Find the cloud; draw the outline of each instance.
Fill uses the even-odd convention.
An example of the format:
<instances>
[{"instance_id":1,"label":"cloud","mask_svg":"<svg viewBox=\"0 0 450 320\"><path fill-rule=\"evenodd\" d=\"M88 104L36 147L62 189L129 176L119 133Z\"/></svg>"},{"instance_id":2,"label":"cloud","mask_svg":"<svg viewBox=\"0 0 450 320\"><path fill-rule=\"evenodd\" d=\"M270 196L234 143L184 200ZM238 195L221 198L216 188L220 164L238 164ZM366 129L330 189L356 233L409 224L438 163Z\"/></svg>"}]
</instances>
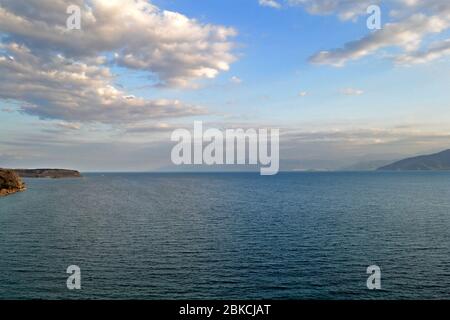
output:
<instances>
[{"instance_id":1,"label":"cloud","mask_svg":"<svg viewBox=\"0 0 450 320\"><path fill-rule=\"evenodd\" d=\"M81 124L79 123L73 123L61 122L57 122L55 125L60 128L64 129L75 130L80 130L81 128Z\"/></svg>"},{"instance_id":2,"label":"cloud","mask_svg":"<svg viewBox=\"0 0 450 320\"><path fill-rule=\"evenodd\" d=\"M238 78L240 77L234 76L232 77L231 77L230 81L235 84L240 84L242 83L242 79Z\"/></svg>"},{"instance_id":3,"label":"cloud","mask_svg":"<svg viewBox=\"0 0 450 320\"><path fill-rule=\"evenodd\" d=\"M341 20L349 20L354 19L360 15L365 14L367 9L370 5L374 5L379 4L382 0L287 0L288 4L292 6L301 6L305 7L308 12L312 14L319 15L324 15L337 14Z\"/></svg>"},{"instance_id":4,"label":"cloud","mask_svg":"<svg viewBox=\"0 0 450 320\"><path fill-rule=\"evenodd\" d=\"M306 97L308 94L309 93L305 91L301 91L300 93L299 91L299 96L302 97Z\"/></svg>"},{"instance_id":5,"label":"cloud","mask_svg":"<svg viewBox=\"0 0 450 320\"><path fill-rule=\"evenodd\" d=\"M174 128L192 128L192 122L167 123L158 121L153 123L130 125L122 130L117 130L117 134L107 137L91 134L85 131L87 125L83 125L83 130L42 131L42 122L31 131L16 132L12 135L5 134L0 137L0 161L4 167L74 167L80 170L90 171L103 170L138 170L145 171L170 164L170 152L173 145L167 137ZM422 154L442 150L450 144L450 131L441 122L429 123L404 122L387 124L383 122L375 125L368 126L366 121L359 121L348 124L331 122L324 126L324 122L312 123L293 123L289 125L256 122L241 119L232 125L222 122L209 123L204 127L229 128L255 128L276 127L281 128L280 145L280 156L282 161L293 160L311 164L311 168L337 168L347 166L356 162L364 156L364 160L399 159L418 153ZM296 169L304 166L295 166Z\"/></svg>"},{"instance_id":6,"label":"cloud","mask_svg":"<svg viewBox=\"0 0 450 320\"><path fill-rule=\"evenodd\" d=\"M149 79L156 79L157 86L180 87L196 87L198 80L212 78L227 70L235 59L232 53L233 44L230 40L236 33L235 29L222 26L202 23L178 13L163 10L144 0L93 0L89 1L75 0L0 0L0 31L3 35L0 41L0 99L19 102L19 111L46 119L57 119L69 122L98 122L114 124L136 122L147 119L182 117L207 113L203 108L171 99L147 99L133 95L114 85L116 79L109 66L114 65L146 73ZM69 5L77 5L82 9L81 30L66 30L66 10Z\"/></svg>"},{"instance_id":7,"label":"cloud","mask_svg":"<svg viewBox=\"0 0 450 320\"><path fill-rule=\"evenodd\" d=\"M364 94L364 91L359 89L351 88L345 88L340 91L341 93L341 94L349 96L359 96Z\"/></svg>"},{"instance_id":8,"label":"cloud","mask_svg":"<svg viewBox=\"0 0 450 320\"><path fill-rule=\"evenodd\" d=\"M281 4L274 0L259 0L259 4L262 6L274 8L278 9L281 8Z\"/></svg>"},{"instance_id":9,"label":"cloud","mask_svg":"<svg viewBox=\"0 0 450 320\"><path fill-rule=\"evenodd\" d=\"M155 118L180 117L207 113L202 108L185 104L177 100L156 99L152 100L136 97L132 99L124 92L116 88L112 85L114 78L109 69L101 66L90 65L68 59L60 55L52 57L36 56L28 47L13 43L6 45L2 45L1 49L14 56L16 60L12 61L0 55L0 97L4 99L23 102L19 111L45 119L58 119L70 122L97 122L118 124L138 121Z\"/></svg>"},{"instance_id":10,"label":"cloud","mask_svg":"<svg viewBox=\"0 0 450 320\"><path fill-rule=\"evenodd\" d=\"M327 64L335 66L342 66L350 60L356 60L374 53L380 49L388 47L399 47L406 51L410 52L416 50L420 45L424 36L441 32L448 28L450 24L450 20L439 16L430 17L423 14L417 14L412 16L404 21L397 23L386 24L383 29L371 34L359 40L348 43L342 48L329 51L323 51L316 54L310 58L311 62L317 64Z\"/></svg>"},{"instance_id":11,"label":"cloud","mask_svg":"<svg viewBox=\"0 0 450 320\"><path fill-rule=\"evenodd\" d=\"M25 44L34 51L60 52L73 59L96 58L104 52L114 52L114 63L124 67L144 71L156 76L160 85L167 86L185 87L194 85L192 81L205 78L214 78L219 72L228 70L235 58L231 52L233 44L228 40L237 34L233 28L201 23L176 12L164 11L144 0L60 0L56 1L2 0L0 11L0 30L6 33L12 42ZM67 31L66 26L66 8L70 5L77 5L82 9L81 30Z\"/></svg>"},{"instance_id":12,"label":"cloud","mask_svg":"<svg viewBox=\"0 0 450 320\"><path fill-rule=\"evenodd\" d=\"M11 113L15 112L15 109L7 107L3 108L2 107L1 112L9 113Z\"/></svg>"},{"instance_id":13,"label":"cloud","mask_svg":"<svg viewBox=\"0 0 450 320\"><path fill-rule=\"evenodd\" d=\"M126 128L126 133L156 133L167 132L171 132L179 128L177 126L171 125L167 123L158 123L154 124L140 125L135 126L131 126Z\"/></svg>"},{"instance_id":14,"label":"cloud","mask_svg":"<svg viewBox=\"0 0 450 320\"><path fill-rule=\"evenodd\" d=\"M286 0L291 6L303 6L310 14L319 15L336 15L342 20L350 20L355 21L360 16L366 16L368 7L372 5L385 5L390 8L392 22L384 24L382 30L370 33L366 36L358 40L348 42L340 48L325 50L316 53L308 60L315 64L331 65L340 68L350 61L357 60L374 54L383 49L397 49L395 54L391 55L395 63L404 64L425 63L448 55L446 42L439 44L433 45L425 49L421 48L426 37L435 34L440 34L450 28L450 2L446 0L431 0L427 1L415 0L388 0L384 1L374 0ZM382 12L382 21L387 20L387 16Z\"/></svg>"},{"instance_id":15,"label":"cloud","mask_svg":"<svg viewBox=\"0 0 450 320\"><path fill-rule=\"evenodd\" d=\"M428 49L424 51L414 52L410 54L404 54L399 56L394 59L397 64L406 65L418 64L427 63L444 57L450 55L450 39L442 41L433 43Z\"/></svg>"},{"instance_id":16,"label":"cloud","mask_svg":"<svg viewBox=\"0 0 450 320\"><path fill-rule=\"evenodd\" d=\"M356 126L352 128L321 129L317 130L284 129L284 134L281 139L283 143L281 145L286 147L295 154L290 158L298 158L298 150L307 150L311 153L303 152L304 155L326 159L336 159L341 156L362 155L360 154L375 152L375 154L392 153L402 152L409 153L416 151L420 153L428 149L444 149L446 145L450 142L450 132L447 131L437 130L431 126L418 129L421 125L408 125L402 129L388 126L368 128ZM323 154L329 152L329 157L324 157Z\"/></svg>"}]
</instances>

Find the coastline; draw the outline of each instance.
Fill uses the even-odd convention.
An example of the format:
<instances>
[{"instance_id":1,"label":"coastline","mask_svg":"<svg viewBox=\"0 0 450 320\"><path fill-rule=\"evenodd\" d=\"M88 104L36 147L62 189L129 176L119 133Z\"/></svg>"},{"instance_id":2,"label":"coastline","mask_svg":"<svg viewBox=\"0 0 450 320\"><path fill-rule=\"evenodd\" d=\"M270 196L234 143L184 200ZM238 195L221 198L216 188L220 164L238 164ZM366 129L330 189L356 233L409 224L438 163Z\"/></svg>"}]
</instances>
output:
<instances>
[{"instance_id":1,"label":"coastline","mask_svg":"<svg viewBox=\"0 0 450 320\"><path fill-rule=\"evenodd\" d=\"M0 197L5 196L6 196L19 192L25 191L26 189L25 183L22 180L19 176L14 170L8 169L0 169Z\"/></svg>"},{"instance_id":2,"label":"coastline","mask_svg":"<svg viewBox=\"0 0 450 320\"><path fill-rule=\"evenodd\" d=\"M27 188L24 185L23 187L15 189L0 189L0 197L4 197L17 193L26 191Z\"/></svg>"}]
</instances>

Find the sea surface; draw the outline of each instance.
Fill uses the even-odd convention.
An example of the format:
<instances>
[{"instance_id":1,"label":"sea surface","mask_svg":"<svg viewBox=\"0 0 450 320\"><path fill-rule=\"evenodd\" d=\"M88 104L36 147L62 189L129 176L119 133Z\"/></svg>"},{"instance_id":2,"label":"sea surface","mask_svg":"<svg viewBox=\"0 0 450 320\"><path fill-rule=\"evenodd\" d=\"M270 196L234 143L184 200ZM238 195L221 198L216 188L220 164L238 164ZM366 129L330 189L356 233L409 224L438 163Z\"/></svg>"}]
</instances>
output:
<instances>
[{"instance_id":1,"label":"sea surface","mask_svg":"<svg viewBox=\"0 0 450 320\"><path fill-rule=\"evenodd\" d=\"M434 172L385 172L343 173L283 173L270 177L261 177L257 173L151 174L143 173L85 174L83 179L52 180L26 179L28 191L0 199L0 299L434 299L450 299L450 173ZM81 290L69 291L66 286L67 267L74 264L81 268ZM381 290L368 291L366 268L374 264L381 268Z\"/></svg>"}]
</instances>

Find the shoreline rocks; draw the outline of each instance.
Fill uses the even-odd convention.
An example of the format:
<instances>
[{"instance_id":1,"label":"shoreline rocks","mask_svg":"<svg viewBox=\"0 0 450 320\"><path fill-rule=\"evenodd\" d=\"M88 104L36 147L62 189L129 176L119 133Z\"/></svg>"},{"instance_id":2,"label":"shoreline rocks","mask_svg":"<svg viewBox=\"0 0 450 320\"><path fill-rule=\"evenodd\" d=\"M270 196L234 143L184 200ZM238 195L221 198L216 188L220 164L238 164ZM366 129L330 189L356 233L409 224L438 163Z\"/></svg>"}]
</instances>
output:
<instances>
[{"instance_id":1,"label":"shoreline rocks","mask_svg":"<svg viewBox=\"0 0 450 320\"><path fill-rule=\"evenodd\" d=\"M26 190L25 184L23 183L21 179L17 173L12 170L8 169L1 169L0 167L0 197L5 196Z\"/></svg>"}]
</instances>

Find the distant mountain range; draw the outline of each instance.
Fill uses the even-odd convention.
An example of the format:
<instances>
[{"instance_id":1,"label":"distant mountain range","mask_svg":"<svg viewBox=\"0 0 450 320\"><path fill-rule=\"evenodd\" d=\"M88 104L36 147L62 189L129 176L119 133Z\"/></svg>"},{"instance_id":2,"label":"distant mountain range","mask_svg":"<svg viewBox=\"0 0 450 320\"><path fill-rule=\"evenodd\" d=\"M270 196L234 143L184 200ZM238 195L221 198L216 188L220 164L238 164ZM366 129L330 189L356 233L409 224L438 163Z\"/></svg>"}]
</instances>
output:
<instances>
[{"instance_id":1,"label":"distant mountain range","mask_svg":"<svg viewBox=\"0 0 450 320\"><path fill-rule=\"evenodd\" d=\"M344 166L338 161L322 161L318 160L302 161L287 160L280 162L280 171L375 171L405 171L446 170L450 171L450 149L438 153L414 157L394 162L394 160L361 160L351 165ZM194 165L191 166L184 165L180 166L169 166L160 170L163 172L240 172L249 171L251 172L260 170L258 165L235 165L231 166L223 165L218 166ZM401 157L396 155L397 159Z\"/></svg>"},{"instance_id":2,"label":"distant mountain range","mask_svg":"<svg viewBox=\"0 0 450 320\"><path fill-rule=\"evenodd\" d=\"M383 171L387 171L414 170L418 171L433 170L450 170L450 150L446 150L435 154L426 155L409 158L395 162L386 166L378 168L378 170Z\"/></svg>"},{"instance_id":3,"label":"distant mountain range","mask_svg":"<svg viewBox=\"0 0 450 320\"><path fill-rule=\"evenodd\" d=\"M401 155L397 154L375 155L365 156L365 158L355 159L358 162L351 164L345 164L351 161L347 159L334 161L330 160L280 160L280 171L292 172L293 171L389 171L411 171L450 170L450 149L435 154L418 156L398 161L392 159L401 159ZM259 165L214 165L210 166L204 165L184 165L178 166L172 165L160 169L159 172L255 172L260 170ZM371 160L376 156L385 159Z\"/></svg>"},{"instance_id":4,"label":"distant mountain range","mask_svg":"<svg viewBox=\"0 0 450 320\"><path fill-rule=\"evenodd\" d=\"M364 161L360 161L354 164L340 168L336 171L371 171L376 170L381 167L389 164L393 162L392 158L391 160L378 160Z\"/></svg>"}]
</instances>

